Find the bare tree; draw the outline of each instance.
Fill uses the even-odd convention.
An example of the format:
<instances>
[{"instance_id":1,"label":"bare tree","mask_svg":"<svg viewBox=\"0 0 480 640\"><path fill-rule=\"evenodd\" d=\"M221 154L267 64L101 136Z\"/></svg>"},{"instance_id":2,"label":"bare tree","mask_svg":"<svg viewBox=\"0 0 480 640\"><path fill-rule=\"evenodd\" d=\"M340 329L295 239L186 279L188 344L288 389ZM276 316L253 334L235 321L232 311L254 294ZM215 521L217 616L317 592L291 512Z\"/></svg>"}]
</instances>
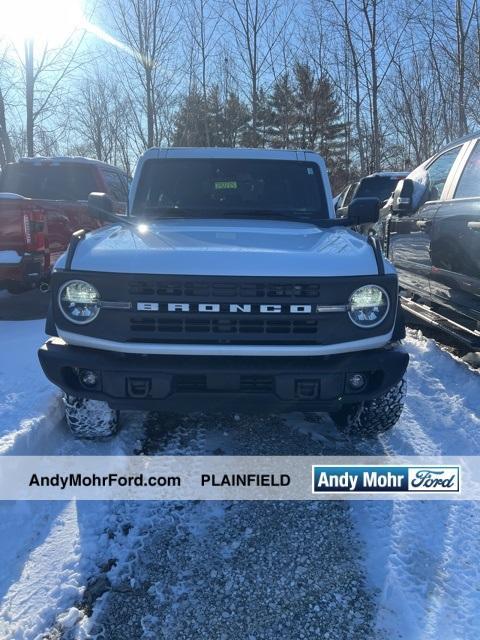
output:
<instances>
[{"instance_id":1,"label":"bare tree","mask_svg":"<svg viewBox=\"0 0 480 640\"><path fill-rule=\"evenodd\" d=\"M135 120L133 124L136 128L142 148L151 147L159 143L162 128L160 123L162 87L173 82L173 77L167 73L172 61L172 45L177 37L177 28L179 20L173 0L115 0L107 4L110 17L123 46L117 49L121 62L123 80L126 84L131 98ZM140 100L136 99L139 86L141 90ZM143 118L147 123L145 132Z\"/></svg>"},{"instance_id":2,"label":"bare tree","mask_svg":"<svg viewBox=\"0 0 480 640\"><path fill-rule=\"evenodd\" d=\"M204 110L203 123L207 145L211 144L207 115L207 106L209 87L212 83L212 74L210 73L209 64L215 52L220 35L219 31L220 15L211 0L190 0L184 4L184 19L193 51L193 57L198 59L199 75Z\"/></svg>"},{"instance_id":3,"label":"bare tree","mask_svg":"<svg viewBox=\"0 0 480 640\"><path fill-rule=\"evenodd\" d=\"M432 155L442 142L444 136L443 119L443 110L441 102L441 95L434 71L434 63L429 57L425 56L423 48L416 50L416 43L413 37L409 44L412 52L408 65L403 65L399 62L395 61L395 71L388 84L388 97L385 101L385 107L391 130L396 132L398 141L403 147L404 162L413 154L414 163L419 164Z\"/></svg>"},{"instance_id":4,"label":"bare tree","mask_svg":"<svg viewBox=\"0 0 480 640\"><path fill-rule=\"evenodd\" d=\"M284 0L227 0L227 12L226 19L232 30L237 46L237 50L241 65L248 82L248 90L251 112L251 133L249 143L253 146L258 146L260 142L260 137L258 129L259 93L261 83L264 76L270 68L273 53L292 13L292 8L287 5Z\"/></svg>"},{"instance_id":5,"label":"bare tree","mask_svg":"<svg viewBox=\"0 0 480 640\"><path fill-rule=\"evenodd\" d=\"M23 53L17 52L19 62L23 71L23 88L25 96L26 140L28 157L33 157L35 150L35 132L37 124L41 129L45 129L42 121L47 120L66 95L60 95L62 89L73 77L76 71L84 64L86 59L85 54L79 54L85 31L76 31L69 36L61 46L52 49L46 41L41 48L36 47L33 38L25 41Z\"/></svg>"},{"instance_id":6,"label":"bare tree","mask_svg":"<svg viewBox=\"0 0 480 640\"><path fill-rule=\"evenodd\" d=\"M2 47L0 53L0 170L6 163L14 161L13 150L7 125L6 106L6 92L11 84L11 82L4 85L2 81L4 77L11 74L11 64L7 58L8 52L8 46Z\"/></svg>"},{"instance_id":7,"label":"bare tree","mask_svg":"<svg viewBox=\"0 0 480 640\"><path fill-rule=\"evenodd\" d=\"M117 83L108 78L97 68L92 71L89 78L84 80L79 84L74 102L71 106L71 113L75 115L74 120L74 128L81 142L91 148L96 158L106 162L113 162L115 158L118 144L118 133L124 120L129 118L130 114L128 108L129 104L125 97L121 95L121 89Z\"/></svg>"}]
</instances>

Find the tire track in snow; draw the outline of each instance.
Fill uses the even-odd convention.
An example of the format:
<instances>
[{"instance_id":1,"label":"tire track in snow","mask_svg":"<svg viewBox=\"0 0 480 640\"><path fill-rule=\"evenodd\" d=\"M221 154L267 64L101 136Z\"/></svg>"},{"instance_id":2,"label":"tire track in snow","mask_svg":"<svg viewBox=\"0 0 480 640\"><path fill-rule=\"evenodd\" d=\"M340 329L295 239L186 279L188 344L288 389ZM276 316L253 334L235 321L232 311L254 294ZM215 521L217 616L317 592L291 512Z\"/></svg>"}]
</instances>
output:
<instances>
[{"instance_id":1,"label":"tire track in snow","mask_svg":"<svg viewBox=\"0 0 480 640\"><path fill-rule=\"evenodd\" d=\"M202 503L163 503L156 506L137 561L126 573L120 571L112 578L114 589L98 602L92 619L82 623L80 638L95 632L112 640L135 638L177 640L192 638L243 638L295 640L314 637L328 637L332 640L365 640L372 637L373 594L365 585L357 540L353 534L348 506L341 502L276 502L248 503L236 502ZM206 453L249 455L274 455L337 452L337 442L329 447L325 436L316 441L276 416L265 418L241 416L195 415L179 421L178 428L163 435L160 426L155 453L199 454ZM134 587L118 593L116 581L123 584L133 581ZM149 442L148 453L155 452L154 436ZM310 429L319 430L321 425L310 423Z\"/></svg>"},{"instance_id":2,"label":"tire track in snow","mask_svg":"<svg viewBox=\"0 0 480 640\"><path fill-rule=\"evenodd\" d=\"M480 505L475 502L384 502L367 501L350 503L357 526L363 536L370 579L380 591L377 629L384 631L392 638L406 638L412 640L477 640L480 636L480 573L478 567L480 555ZM408 373L409 387L405 412L393 432L380 436L376 444L358 443L358 451L363 454L414 455L480 455L480 378L439 348L432 340L418 339L416 333L410 331L405 344L412 357Z\"/></svg>"}]
</instances>

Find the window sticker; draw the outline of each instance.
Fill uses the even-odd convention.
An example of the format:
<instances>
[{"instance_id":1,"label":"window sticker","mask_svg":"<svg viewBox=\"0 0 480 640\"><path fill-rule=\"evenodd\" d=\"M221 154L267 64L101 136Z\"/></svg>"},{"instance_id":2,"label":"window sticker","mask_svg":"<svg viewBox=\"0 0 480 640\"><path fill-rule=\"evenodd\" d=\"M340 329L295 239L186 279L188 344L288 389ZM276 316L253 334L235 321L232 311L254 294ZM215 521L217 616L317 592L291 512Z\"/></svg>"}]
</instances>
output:
<instances>
[{"instance_id":1,"label":"window sticker","mask_svg":"<svg viewBox=\"0 0 480 640\"><path fill-rule=\"evenodd\" d=\"M236 181L221 181L219 182L215 182L215 188L216 190L237 189L238 185Z\"/></svg>"},{"instance_id":2,"label":"window sticker","mask_svg":"<svg viewBox=\"0 0 480 640\"><path fill-rule=\"evenodd\" d=\"M307 169L307 174L310 175L314 175L314 172L313 168L309 167Z\"/></svg>"}]
</instances>

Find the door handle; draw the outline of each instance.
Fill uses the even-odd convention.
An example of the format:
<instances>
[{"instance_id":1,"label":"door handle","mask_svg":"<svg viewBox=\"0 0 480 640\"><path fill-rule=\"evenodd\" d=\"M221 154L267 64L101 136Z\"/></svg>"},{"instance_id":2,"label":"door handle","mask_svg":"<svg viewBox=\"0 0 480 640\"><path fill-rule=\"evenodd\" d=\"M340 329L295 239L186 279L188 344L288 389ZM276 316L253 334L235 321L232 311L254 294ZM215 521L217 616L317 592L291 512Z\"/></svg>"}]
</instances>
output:
<instances>
[{"instance_id":1,"label":"door handle","mask_svg":"<svg viewBox=\"0 0 480 640\"><path fill-rule=\"evenodd\" d=\"M480 232L480 221L471 221L467 223L468 230L469 229L473 231L477 231Z\"/></svg>"}]
</instances>

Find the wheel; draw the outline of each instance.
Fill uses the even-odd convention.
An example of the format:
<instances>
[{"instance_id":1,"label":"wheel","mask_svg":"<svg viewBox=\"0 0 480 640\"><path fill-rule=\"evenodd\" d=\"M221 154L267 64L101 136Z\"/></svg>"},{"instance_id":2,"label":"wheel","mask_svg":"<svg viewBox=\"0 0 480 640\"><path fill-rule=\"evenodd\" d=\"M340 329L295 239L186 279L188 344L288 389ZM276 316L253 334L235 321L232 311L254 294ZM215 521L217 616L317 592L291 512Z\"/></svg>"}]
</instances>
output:
<instances>
[{"instance_id":1,"label":"wheel","mask_svg":"<svg viewBox=\"0 0 480 640\"><path fill-rule=\"evenodd\" d=\"M336 425L342 430L349 433L367 436L373 436L387 431L393 427L399 419L402 412L406 395L407 387L406 379L402 379L398 384L394 386L384 394L370 401L347 405L337 412L330 414Z\"/></svg>"},{"instance_id":2,"label":"wheel","mask_svg":"<svg viewBox=\"0 0 480 640\"><path fill-rule=\"evenodd\" d=\"M63 399L65 410L65 414L66 422L75 438L90 439L105 438L113 435L117 432L119 424L119 412L110 408L106 402L81 398L65 395Z\"/></svg>"}]
</instances>

